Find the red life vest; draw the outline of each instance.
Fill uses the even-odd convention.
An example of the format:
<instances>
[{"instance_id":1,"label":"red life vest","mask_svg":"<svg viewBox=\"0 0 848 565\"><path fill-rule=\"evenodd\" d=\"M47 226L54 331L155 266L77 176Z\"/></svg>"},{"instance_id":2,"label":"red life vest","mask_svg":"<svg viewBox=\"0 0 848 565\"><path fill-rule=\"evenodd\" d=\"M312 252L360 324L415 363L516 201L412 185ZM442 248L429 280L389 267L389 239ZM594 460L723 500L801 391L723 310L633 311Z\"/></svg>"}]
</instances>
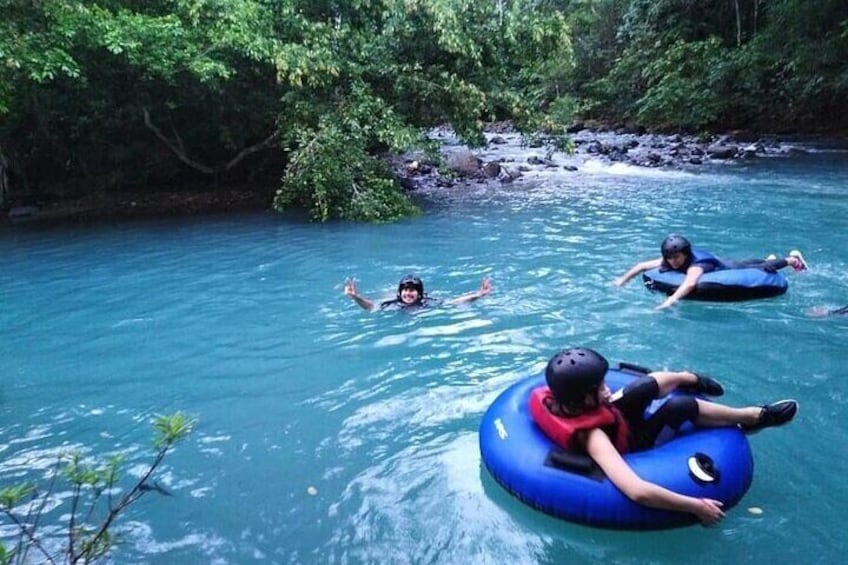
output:
<instances>
[{"instance_id":1,"label":"red life vest","mask_svg":"<svg viewBox=\"0 0 848 565\"><path fill-rule=\"evenodd\" d=\"M575 450L572 440L578 431L588 431L599 427L609 436L619 453L628 453L628 428L627 423L620 413L614 406L602 405L595 409L576 416L567 418L554 415L550 412L550 407L554 401L553 395L548 387L543 386L533 390L530 395L529 406L533 420L552 441L564 449Z\"/></svg>"}]
</instances>

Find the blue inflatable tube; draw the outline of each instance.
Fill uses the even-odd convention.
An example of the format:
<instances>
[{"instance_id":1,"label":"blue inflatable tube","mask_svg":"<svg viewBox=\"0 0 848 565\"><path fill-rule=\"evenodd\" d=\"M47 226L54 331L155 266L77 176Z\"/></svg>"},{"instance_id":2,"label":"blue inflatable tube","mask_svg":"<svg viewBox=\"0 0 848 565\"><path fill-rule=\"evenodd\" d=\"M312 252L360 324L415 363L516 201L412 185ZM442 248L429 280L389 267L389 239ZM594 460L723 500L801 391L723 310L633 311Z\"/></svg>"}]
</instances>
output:
<instances>
[{"instance_id":1,"label":"blue inflatable tube","mask_svg":"<svg viewBox=\"0 0 848 565\"><path fill-rule=\"evenodd\" d=\"M683 298L687 299L713 301L737 301L772 297L784 294L789 286L787 280L781 272L770 273L758 268L732 268L705 273L699 279L694 291ZM672 295L685 280L685 274L671 270L662 272L657 267L644 272L642 276L644 284L649 290Z\"/></svg>"},{"instance_id":2,"label":"blue inflatable tube","mask_svg":"<svg viewBox=\"0 0 848 565\"><path fill-rule=\"evenodd\" d=\"M557 517L599 527L623 529L661 529L693 524L697 519L691 514L650 508L631 501L609 481L588 457L565 452L550 441L531 419L528 402L531 391L545 384L544 375L537 375L518 382L502 393L487 410L480 425L479 436L482 461L489 472L501 486L526 504ZM627 454L623 457L640 477L682 494L716 499L723 502L726 510L738 503L749 488L753 478L753 459L746 436L736 427L712 428L696 428L686 425L674 438L660 446L647 451ZM606 383L614 391L643 374L620 368L608 370Z\"/></svg>"}]
</instances>

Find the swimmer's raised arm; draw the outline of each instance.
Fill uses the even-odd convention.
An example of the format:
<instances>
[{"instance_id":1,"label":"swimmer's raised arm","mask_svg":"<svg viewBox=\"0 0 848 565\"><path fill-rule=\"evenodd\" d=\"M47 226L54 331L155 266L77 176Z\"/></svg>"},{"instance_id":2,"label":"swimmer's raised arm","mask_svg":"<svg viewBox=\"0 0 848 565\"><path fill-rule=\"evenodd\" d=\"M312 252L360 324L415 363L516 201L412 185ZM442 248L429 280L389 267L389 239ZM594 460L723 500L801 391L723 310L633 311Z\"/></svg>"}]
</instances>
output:
<instances>
[{"instance_id":1,"label":"swimmer's raised arm","mask_svg":"<svg viewBox=\"0 0 848 565\"><path fill-rule=\"evenodd\" d=\"M447 304L457 305L458 304L465 304L474 301L487 295L492 291L491 280L487 277L483 277L479 290L475 291L447 301Z\"/></svg>"},{"instance_id":2,"label":"swimmer's raised arm","mask_svg":"<svg viewBox=\"0 0 848 565\"><path fill-rule=\"evenodd\" d=\"M344 291L345 294L352 299L362 308L368 310L373 310L375 306L372 301L358 294L357 292L355 279L351 278L347 278L345 282Z\"/></svg>"}]
</instances>

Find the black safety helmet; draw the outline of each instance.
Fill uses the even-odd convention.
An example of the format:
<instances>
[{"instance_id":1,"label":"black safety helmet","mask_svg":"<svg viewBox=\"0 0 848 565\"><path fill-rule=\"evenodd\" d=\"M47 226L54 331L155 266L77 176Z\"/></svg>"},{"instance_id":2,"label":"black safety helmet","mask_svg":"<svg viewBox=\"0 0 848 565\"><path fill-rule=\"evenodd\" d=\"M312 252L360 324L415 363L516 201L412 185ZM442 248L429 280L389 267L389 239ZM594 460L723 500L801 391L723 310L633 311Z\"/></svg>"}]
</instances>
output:
<instances>
[{"instance_id":1,"label":"black safety helmet","mask_svg":"<svg viewBox=\"0 0 848 565\"><path fill-rule=\"evenodd\" d=\"M661 249L662 257L667 260L670 257L679 252L683 252L687 257L691 256L691 244L687 239L679 235L673 234L666 237L661 244Z\"/></svg>"},{"instance_id":2,"label":"black safety helmet","mask_svg":"<svg viewBox=\"0 0 848 565\"><path fill-rule=\"evenodd\" d=\"M423 299L424 293L424 286L422 280L418 277L412 274L408 274L401 279L398 284L397 298L400 299L402 289L409 287L414 288L418 291L419 300Z\"/></svg>"},{"instance_id":3,"label":"black safety helmet","mask_svg":"<svg viewBox=\"0 0 848 565\"><path fill-rule=\"evenodd\" d=\"M548 362L545 372L546 381L548 386L557 402L567 407L577 409L582 408L586 395L597 391L600 385L604 380L609 364L605 358L593 350L586 348L574 348L559 352Z\"/></svg>"}]
</instances>

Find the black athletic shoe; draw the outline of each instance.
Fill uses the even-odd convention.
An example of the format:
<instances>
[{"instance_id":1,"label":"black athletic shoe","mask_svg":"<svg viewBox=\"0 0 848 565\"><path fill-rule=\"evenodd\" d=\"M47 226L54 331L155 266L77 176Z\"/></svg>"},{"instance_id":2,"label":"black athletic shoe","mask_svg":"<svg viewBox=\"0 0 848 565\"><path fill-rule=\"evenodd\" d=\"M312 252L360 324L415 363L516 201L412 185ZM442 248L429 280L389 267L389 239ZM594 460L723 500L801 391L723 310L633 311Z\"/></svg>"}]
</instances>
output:
<instances>
[{"instance_id":1,"label":"black athletic shoe","mask_svg":"<svg viewBox=\"0 0 848 565\"><path fill-rule=\"evenodd\" d=\"M791 421L797 413L798 405L797 401L793 400L783 400L762 407L758 422L752 425L740 425L741 429L748 434L754 433L768 427L774 427L783 425Z\"/></svg>"},{"instance_id":2,"label":"black athletic shoe","mask_svg":"<svg viewBox=\"0 0 848 565\"><path fill-rule=\"evenodd\" d=\"M724 394L724 390L721 384L717 381L707 376L701 375L696 373L697 383L689 386L678 387L678 390L692 394L701 394L709 396L720 396Z\"/></svg>"}]
</instances>

